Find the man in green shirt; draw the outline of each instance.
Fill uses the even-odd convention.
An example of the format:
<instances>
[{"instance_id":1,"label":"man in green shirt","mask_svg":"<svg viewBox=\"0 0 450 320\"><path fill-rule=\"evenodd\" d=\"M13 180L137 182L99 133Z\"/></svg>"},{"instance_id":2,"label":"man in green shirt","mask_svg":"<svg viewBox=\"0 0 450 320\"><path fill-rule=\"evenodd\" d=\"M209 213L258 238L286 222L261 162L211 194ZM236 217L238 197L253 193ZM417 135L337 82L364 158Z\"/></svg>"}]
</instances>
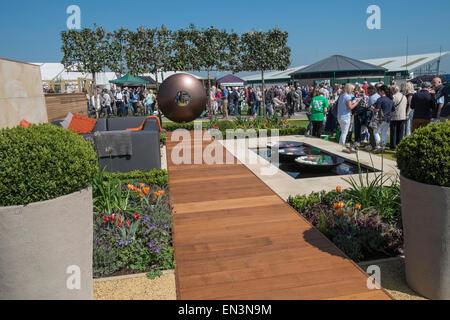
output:
<instances>
[{"instance_id":1,"label":"man in green shirt","mask_svg":"<svg viewBox=\"0 0 450 320\"><path fill-rule=\"evenodd\" d=\"M323 124L325 119L325 115L328 111L329 106L328 101L324 96L323 92L316 89L313 94L313 98L311 101L310 106L308 110L313 127L312 131L312 135L320 138L323 130Z\"/></svg>"}]
</instances>

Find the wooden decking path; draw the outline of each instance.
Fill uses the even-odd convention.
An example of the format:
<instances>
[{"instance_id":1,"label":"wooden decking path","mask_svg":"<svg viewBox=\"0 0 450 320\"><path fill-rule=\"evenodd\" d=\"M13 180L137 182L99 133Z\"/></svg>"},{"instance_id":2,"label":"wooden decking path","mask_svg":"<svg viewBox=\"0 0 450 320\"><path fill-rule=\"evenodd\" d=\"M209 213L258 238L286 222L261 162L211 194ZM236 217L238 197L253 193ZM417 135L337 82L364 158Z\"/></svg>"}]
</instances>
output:
<instances>
[{"instance_id":1,"label":"wooden decking path","mask_svg":"<svg viewBox=\"0 0 450 320\"><path fill-rule=\"evenodd\" d=\"M171 151L178 142L171 142L170 135L167 140L167 155L171 201L174 208L173 221L173 236L175 252L177 295L178 299L208 300L213 299L388 299L392 298L383 290L369 290L366 285L368 276L331 243L327 238L314 228L284 201L270 189L248 169L241 163L218 165L175 165L171 159Z\"/></svg>"}]
</instances>

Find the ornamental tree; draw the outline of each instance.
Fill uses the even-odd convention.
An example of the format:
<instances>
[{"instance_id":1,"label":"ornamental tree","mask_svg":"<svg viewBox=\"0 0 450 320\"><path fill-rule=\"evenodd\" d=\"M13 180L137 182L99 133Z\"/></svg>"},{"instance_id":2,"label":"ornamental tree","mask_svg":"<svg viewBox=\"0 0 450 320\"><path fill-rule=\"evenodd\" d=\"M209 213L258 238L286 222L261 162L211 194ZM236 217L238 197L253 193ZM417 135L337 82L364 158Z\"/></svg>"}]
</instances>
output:
<instances>
[{"instance_id":1,"label":"ornamental tree","mask_svg":"<svg viewBox=\"0 0 450 320\"><path fill-rule=\"evenodd\" d=\"M106 31L100 26L93 29L87 28L80 30L70 30L61 32L63 58L61 62L68 70L86 73L91 73L93 78L93 88L96 89L96 74L103 71L107 65L108 57L108 44ZM97 109L97 99L94 99L94 105L96 111Z\"/></svg>"},{"instance_id":2,"label":"ornamental tree","mask_svg":"<svg viewBox=\"0 0 450 320\"><path fill-rule=\"evenodd\" d=\"M130 31L122 27L119 29L107 34L107 39L109 43L109 47L107 59L107 65L111 71L118 73L120 77L124 75L127 71L126 57L128 45Z\"/></svg>"},{"instance_id":3,"label":"ornamental tree","mask_svg":"<svg viewBox=\"0 0 450 320\"><path fill-rule=\"evenodd\" d=\"M241 36L240 49L241 55L240 59L241 63L240 67L241 71L255 71L260 70L262 77L262 87L263 99L262 103L264 113L266 112L265 107L264 76L264 72L270 70L284 70L288 68L290 64L290 55L291 49L287 46L288 36L288 32L282 31L277 28L267 31L269 32L254 31L245 33Z\"/></svg>"}]
</instances>

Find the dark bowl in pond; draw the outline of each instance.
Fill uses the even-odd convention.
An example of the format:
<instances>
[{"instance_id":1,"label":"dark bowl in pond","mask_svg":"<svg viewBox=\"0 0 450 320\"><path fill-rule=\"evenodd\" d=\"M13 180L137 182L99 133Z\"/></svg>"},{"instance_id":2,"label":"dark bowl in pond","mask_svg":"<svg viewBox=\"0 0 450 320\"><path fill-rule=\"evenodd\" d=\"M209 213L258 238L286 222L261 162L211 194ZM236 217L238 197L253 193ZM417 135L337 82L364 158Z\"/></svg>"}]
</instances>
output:
<instances>
[{"instance_id":1,"label":"dark bowl in pond","mask_svg":"<svg viewBox=\"0 0 450 320\"><path fill-rule=\"evenodd\" d=\"M297 148L303 146L303 143L301 142L289 141L279 141L281 142L273 143L269 143L267 147L269 148L276 149L295 148Z\"/></svg>"},{"instance_id":2,"label":"dark bowl in pond","mask_svg":"<svg viewBox=\"0 0 450 320\"><path fill-rule=\"evenodd\" d=\"M297 157L294 161L302 170L310 172L325 172L330 171L334 168L344 163L344 159L336 156L326 155L308 155L304 156Z\"/></svg>"},{"instance_id":3,"label":"dark bowl in pond","mask_svg":"<svg viewBox=\"0 0 450 320\"><path fill-rule=\"evenodd\" d=\"M298 157L307 155L304 148L302 147L291 147L293 148L288 148L280 149L278 152L280 161L293 161Z\"/></svg>"}]
</instances>

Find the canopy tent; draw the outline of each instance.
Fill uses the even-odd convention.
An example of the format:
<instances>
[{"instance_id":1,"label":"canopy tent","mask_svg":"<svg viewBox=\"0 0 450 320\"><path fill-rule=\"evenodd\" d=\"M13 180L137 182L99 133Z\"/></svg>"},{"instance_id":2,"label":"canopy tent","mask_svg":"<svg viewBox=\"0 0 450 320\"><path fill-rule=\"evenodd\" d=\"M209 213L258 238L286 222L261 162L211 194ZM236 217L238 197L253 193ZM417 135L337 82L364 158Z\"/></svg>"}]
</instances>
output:
<instances>
[{"instance_id":1,"label":"canopy tent","mask_svg":"<svg viewBox=\"0 0 450 320\"><path fill-rule=\"evenodd\" d=\"M292 80L309 79L327 79L350 78L359 77L363 78L378 77L384 77L387 70L385 68L347 57L339 55L334 55L292 73L290 75Z\"/></svg>"},{"instance_id":2,"label":"canopy tent","mask_svg":"<svg viewBox=\"0 0 450 320\"><path fill-rule=\"evenodd\" d=\"M139 78L143 80L148 82L148 84L152 85L156 85L156 81L150 76L139 76Z\"/></svg>"},{"instance_id":3,"label":"canopy tent","mask_svg":"<svg viewBox=\"0 0 450 320\"><path fill-rule=\"evenodd\" d=\"M126 75L118 79L114 80L110 80L109 82L123 87L126 86L131 86L129 87L138 86L142 86L150 83L149 81L142 79L138 77L135 77L130 74L126 74Z\"/></svg>"},{"instance_id":4,"label":"canopy tent","mask_svg":"<svg viewBox=\"0 0 450 320\"><path fill-rule=\"evenodd\" d=\"M247 85L248 82L234 75L230 74L221 78L216 81L218 85L222 85L228 87L242 87L246 85Z\"/></svg>"}]
</instances>

